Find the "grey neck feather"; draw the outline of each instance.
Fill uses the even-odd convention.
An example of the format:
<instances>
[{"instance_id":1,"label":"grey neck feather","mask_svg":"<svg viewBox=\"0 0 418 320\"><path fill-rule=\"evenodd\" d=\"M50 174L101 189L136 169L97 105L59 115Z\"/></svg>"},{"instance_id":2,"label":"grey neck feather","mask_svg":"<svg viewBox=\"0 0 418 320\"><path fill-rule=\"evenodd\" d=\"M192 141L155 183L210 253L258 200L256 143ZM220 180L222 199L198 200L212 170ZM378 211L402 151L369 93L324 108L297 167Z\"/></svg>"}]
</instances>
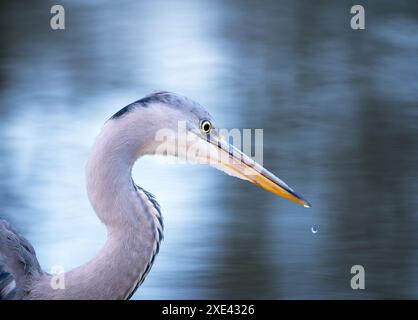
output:
<instances>
[{"instance_id":1,"label":"grey neck feather","mask_svg":"<svg viewBox=\"0 0 418 320\"><path fill-rule=\"evenodd\" d=\"M108 236L106 244L92 260L85 264L64 274L65 289L52 290L49 277L36 284L30 294L31 298L76 299L126 299L132 294L148 272L158 251L162 235L162 222L158 208L148 193L135 186L132 180L131 171L141 148L141 140L135 137L135 144L126 130L120 130L116 123L107 123L95 143L86 170L87 191L91 203L100 220L106 225Z\"/></svg>"}]
</instances>

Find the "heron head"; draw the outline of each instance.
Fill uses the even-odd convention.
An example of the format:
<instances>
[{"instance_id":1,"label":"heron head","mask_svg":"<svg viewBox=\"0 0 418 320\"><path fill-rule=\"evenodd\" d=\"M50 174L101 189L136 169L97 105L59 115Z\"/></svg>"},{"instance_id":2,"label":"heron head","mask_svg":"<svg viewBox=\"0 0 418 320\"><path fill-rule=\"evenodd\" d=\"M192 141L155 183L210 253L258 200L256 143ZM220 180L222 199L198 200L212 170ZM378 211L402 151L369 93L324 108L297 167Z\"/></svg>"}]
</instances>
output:
<instances>
[{"instance_id":1,"label":"heron head","mask_svg":"<svg viewBox=\"0 0 418 320\"><path fill-rule=\"evenodd\" d=\"M284 182L236 148L220 135L213 117L198 103L186 97L163 91L151 94L123 108L110 119L110 125L116 125L119 129L119 135L125 139L125 145L130 146L135 150L135 158L143 155L154 154L177 157L190 162L208 164L228 174L250 182L278 195L307 207L311 207L309 203L300 196Z\"/></svg>"}]
</instances>

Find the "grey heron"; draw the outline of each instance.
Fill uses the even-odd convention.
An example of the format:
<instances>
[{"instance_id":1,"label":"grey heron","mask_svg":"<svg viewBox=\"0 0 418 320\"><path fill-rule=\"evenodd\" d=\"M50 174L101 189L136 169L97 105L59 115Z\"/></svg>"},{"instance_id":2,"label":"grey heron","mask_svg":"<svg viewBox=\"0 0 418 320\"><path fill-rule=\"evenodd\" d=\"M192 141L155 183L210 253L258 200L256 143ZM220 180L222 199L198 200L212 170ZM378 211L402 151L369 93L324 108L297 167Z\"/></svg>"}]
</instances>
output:
<instances>
[{"instance_id":1,"label":"grey heron","mask_svg":"<svg viewBox=\"0 0 418 320\"><path fill-rule=\"evenodd\" d=\"M56 289L51 284L52 275L42 270L30 243L18 233L4 220L0 220L0 299L129 299L143 281L150 270L158 252L163 235L163 223L159 205L153 195L138 186L133 181L131 171L137 159L144 155L163 154L194 161L206 159L209 164L233 176L247 180L269 191L307 207L309 203L293 191L288 185L230 144L219 135L212 116L199 104L188 98L170 92L160 91L151 94L121 109L106 122L94 143L86 168L86 183L89 200L96 214L107 229L107 241L97 255L85 264L64 273L65 288ZM193 138L185 140L187 152L181 152L180 148L169 146L162 151L161 142L155 136L163 129L168 129L175 133L169 144L178 143L181 137L177 130L179 121L185 122L186 134Z\"/></svg>"}]
</instances>

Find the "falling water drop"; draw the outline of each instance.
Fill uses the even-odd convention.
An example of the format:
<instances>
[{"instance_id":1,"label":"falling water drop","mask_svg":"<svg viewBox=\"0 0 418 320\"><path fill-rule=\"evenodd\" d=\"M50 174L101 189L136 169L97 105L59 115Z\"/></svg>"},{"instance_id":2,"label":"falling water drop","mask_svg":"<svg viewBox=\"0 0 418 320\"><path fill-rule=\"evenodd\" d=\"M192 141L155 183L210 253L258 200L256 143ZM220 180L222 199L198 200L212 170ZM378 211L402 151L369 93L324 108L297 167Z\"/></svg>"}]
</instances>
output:
<instances>
[{"instance_id":1,"label":"falling water drop","mask_svg":"<svg viewBox=\"0 0 418 320\"><path fill-rule=\"evenodd\" d=\"M316 226L312 226L311 228L311 232L314 234L316 234L318 231L318 227Z\"/></svg>"}]
</instances>

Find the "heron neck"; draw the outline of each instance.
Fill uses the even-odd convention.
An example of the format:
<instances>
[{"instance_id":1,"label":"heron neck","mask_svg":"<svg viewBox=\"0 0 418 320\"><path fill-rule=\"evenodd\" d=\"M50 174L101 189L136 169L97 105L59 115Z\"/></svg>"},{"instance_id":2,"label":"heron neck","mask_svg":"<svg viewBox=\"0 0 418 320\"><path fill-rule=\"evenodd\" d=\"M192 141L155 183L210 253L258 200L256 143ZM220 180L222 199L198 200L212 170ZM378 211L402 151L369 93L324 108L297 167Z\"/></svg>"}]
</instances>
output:
<instances>
[{"instance_id":1,"label":"heron neck","mask_svg":"<svg viewBox=\"0 0 418 320\"><path fill-rule=\"evenodd\" d=\"M148 271L156 253L156 242L158 246L155 224L148 198L142 196L132 181L131 172L137 153L126 139L126 135L120 136L118 132L107 132L110 128L105 128L95 141L86 169L86 182L88 197L96 213L107 229L108 238L104 246L91 261L65 274L65 290L56 290L55 296L60 295L64 298L89 299L123 299L130 295Z\"/></svg>"},{"instance_id":2,"label":"heron neck","mask_svg":"<svg viewBox=\"0 0 418 320\"><path fill-rule=\"evenodd\" d=\"M102 222L107 226L108 238L105 245L95 258L80 269L75 278L89 277L89 283L96 283L102 294L97 295L115 299L123 299L132 292L143 274L147 272L150 262L153 258L157 241L155 223L148 197L141 196L132 180L131 174L140 146L131 144L125 133L121 133L105 128L96 140L86 168L86 183L89 199L96 213ZM96 274L95 279L91 279L91 274Z\"/></svg>"}]
</instances>

